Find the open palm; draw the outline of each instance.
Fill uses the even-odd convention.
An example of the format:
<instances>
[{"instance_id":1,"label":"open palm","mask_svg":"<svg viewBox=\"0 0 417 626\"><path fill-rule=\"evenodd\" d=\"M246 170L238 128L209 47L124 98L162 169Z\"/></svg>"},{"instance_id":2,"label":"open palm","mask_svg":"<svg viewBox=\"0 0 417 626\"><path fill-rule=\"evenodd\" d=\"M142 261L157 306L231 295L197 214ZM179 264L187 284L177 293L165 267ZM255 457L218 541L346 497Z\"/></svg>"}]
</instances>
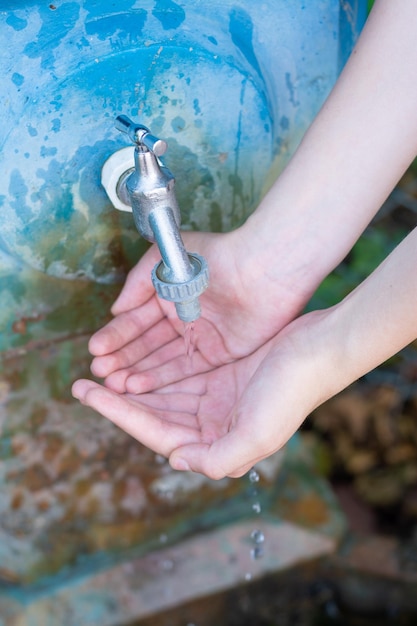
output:
<instances>
[{"instance_id":1,"label":"open palm","mask_svg":"<svg viewBox=\"0 0 417 626\"><path fill-rule=\"evenodd\" d=\"M323 398L317 398L319 386L315 349L310 345L315 342L314 315L310 314L296 320L274 338L250 355L202 373L193 375L149 393L138 394L120 393L89 380L78 380L73 387L74 396L112 421L147 447L168 458L175 469L192 469L215 479L227 476L235 477L243 475L256 463L279 449L295 431L309 412ZM300 397L299 389L304 389L305 395Z\"/></svg>"}]
</instances>

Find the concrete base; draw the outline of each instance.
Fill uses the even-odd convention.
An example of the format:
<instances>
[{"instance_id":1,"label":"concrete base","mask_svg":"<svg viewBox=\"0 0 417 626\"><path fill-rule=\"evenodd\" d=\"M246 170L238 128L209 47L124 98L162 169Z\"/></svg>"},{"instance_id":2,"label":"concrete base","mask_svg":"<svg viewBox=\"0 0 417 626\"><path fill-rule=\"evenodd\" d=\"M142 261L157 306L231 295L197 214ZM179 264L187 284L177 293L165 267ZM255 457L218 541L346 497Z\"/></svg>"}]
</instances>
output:
<instances>
[{"instance_id":1,"label":"concrete base","mask_svg":"<svg viewBox=\"0 0 417 626\"><path fill-rule=\"evenodd\" d=\"M30 593L26 590L21 602L16 591L11 595L3 594L0 598L0 626L120 626L181 605L191 600L229 590L247 581L257 579L265 575L281 571L332 553L336 546L336 540L286 522L259 519L252 521L244 521L194 536L176 545L118 565L84 579L80 578L43 593L39 590ZM251 552L253 545L251 534L254 529L261 531L266 539L263 544L264 552L261 558L254 559Z\"/></svg>"}]
</instances>

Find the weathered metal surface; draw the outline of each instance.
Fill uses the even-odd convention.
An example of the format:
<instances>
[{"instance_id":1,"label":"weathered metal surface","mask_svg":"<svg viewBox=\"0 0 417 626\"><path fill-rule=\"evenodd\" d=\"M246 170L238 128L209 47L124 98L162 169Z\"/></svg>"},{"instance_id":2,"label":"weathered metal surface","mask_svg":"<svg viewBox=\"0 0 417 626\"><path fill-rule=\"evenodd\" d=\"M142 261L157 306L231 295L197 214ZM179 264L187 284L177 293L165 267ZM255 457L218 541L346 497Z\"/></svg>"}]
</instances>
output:
<instances>
[{"instance_id":1,"label":"weathered metal surface","mask_svg":"<svg viewBox=\"0 0 417 626\"><path fill-rule=\"evenodd\" d=\"M143 253L146 244L137 235L130 216L113 211L100 182L101 167L111 153L127 143L113 127L114 116L125 112L143 123L169 142L169 165L177 179L177 193L185 227L226 231L242 222L259 201L271 168L276 172L281 169L333 84L345 53L358 33L364 3L323 0L319 3L272 1L248 4L245 0L223 1L124 0L120 2L87 0L44 4L31 0L7 3L7 10L0 11L1 70L3 90L0 94L0 199L2 219L0 229L1 280L0 305L0 349L6 350L27 342L21 320L37 320L44 338L53 337L45 320L57 307L57 292L72 312L71 294L93 283L107 284L121 281L128 267ZM84 330L90 329L100 308L96 297L91 310L84 310ZM75 330L70 314L65 318L68 335ZM13 332L14 323L22 332Z\"/></svg>"}]
</instances>

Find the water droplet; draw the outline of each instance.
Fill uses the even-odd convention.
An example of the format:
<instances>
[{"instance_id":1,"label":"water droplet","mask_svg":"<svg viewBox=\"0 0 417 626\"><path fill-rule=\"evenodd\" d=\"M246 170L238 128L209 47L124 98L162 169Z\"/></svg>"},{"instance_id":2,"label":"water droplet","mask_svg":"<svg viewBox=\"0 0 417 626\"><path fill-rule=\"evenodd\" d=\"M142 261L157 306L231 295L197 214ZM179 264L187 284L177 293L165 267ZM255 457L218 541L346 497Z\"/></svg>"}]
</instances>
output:
<instances>
[{"instance_id":1,"label":"water droplet","mask_svg":"<svg viewBox=\"0 0 417 626\"><path fill-rule=\"evenodd\" d=\"M255 544L260 544L264 542L265 541L265 537L263 533L258 529L254 529L251 534L251 538Z\"/></svg>"},{"instance_id":2,"label":"water droplet","mask_svg":"<svg viewBox=\"0 0 417 626\"><path fill-rule=\"evenodd\" d=\"M259 546L254 547L256 548L251 549L251 556L254 560L258 559L262 557L264 553L263 548Z\"/></svg>"},{"instance_id":3,"label":"water droplet","mask_svg":"<svg viewBox=\"0 0 417 626\"><path fill-rule=\"evenodd\" d=\"M170 489L165 485L158 485L155 489L155 493L159 499L161 499L167 501L173 501L175 496L175 495L174 491Z\"/></svg>"},{"instance_id":4,"label":"water droplet","mask_svg":"<svg viewBox=\"0 0 417 626\"><path fill-rule=\"evenodd\" d=\"M175 565L174 561L170 559L165 559L160 562L160 566L162 570L167 572L173 570Z\"/></svg>"},{"instance_id":5,"label":"water droplet","mask_svg":"<svg viewBox=\"0 0 417 626\"><path fill-rule=\"evenodd\" d=\"M252 510L257 514L260 514L261 512L261 506L259 502L255 502L252 506Z\"/></svg>"},{"instance_id":6,"label":"water droplet","mask_svg":"<svg viewBox=\"0 0 417 626\"><path fill-rule=\"evenodd\" d=\"M251 539L255 546L251 550L251 556L254 560L262 557L264 552L262 544L264 543L265 537L262 531L258 529L254 529L251 534Z\"/></svg>"},{"instance_id":7,"label":"water droplet","mask_svg":"<svg viewBox=\"0 0 417 626\"><path fill-rule=\"evenodd\" d=\"M259 482L260 478L260 477L257 471L253 468L252 468L249 473L249 479L252 484L257 483Z\"/></svg>"}]
</instances>

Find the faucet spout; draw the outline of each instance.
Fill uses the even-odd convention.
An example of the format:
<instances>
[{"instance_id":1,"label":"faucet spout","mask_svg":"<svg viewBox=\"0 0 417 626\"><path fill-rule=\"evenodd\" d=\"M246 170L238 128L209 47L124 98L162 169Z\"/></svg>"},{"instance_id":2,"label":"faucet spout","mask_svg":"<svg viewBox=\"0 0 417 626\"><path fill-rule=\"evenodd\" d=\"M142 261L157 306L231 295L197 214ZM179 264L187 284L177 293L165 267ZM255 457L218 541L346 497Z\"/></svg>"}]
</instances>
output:
<instances>
[{"instance_id":1,"label":"faucet spout","mask_svg":"<svg viewBox=\"0 0 417 626\"><path fill-rule=\"evenodd\" d=\"M209 278L207 262L198 254L189 254L186 250L180 234L181 217L174 190L175 180L170 170L157 159L164 153L167 147L166 142L152 135L146 127L135 123L125 116L119 116L116 120L117 129L126 133L136 145L134 156L135 165L134 170L127 171L120 177L117 189L118 197L131 206L136 227L142 236L149 241L157 244L162 260L157 264L152 272L152 281L159 297L175 303L178 317L185 322L192 322L201 315L199 297L207 287Z\"/></svg>"},{"instance_id":2,"label":"faucet spout","mask_svg":"<svg viewBox=\"0 0 417 626\"><path fill-rule=\"evenodd\" d=\"M169 206L165 209L157 209L151 212L149 219L154 236L162 257L162 261L156 265L152 273L152 281L157 293L161 298L175 302L178 318L185 322L192 322L200 317L201 311L198 297L208 286L208 268L205 259L199 255L187 253L173 212Z\"/></svg>"},{"instance_id":3,"label":"faucet spout","mask_svg":"<svg viewBox=\"0 0 417 626\"><path fill-rule=\"evenodd\" d=\"M171 283L183 283L193 279L194 273L189 258L182 240L178 226L171 208L169 207L162 209L156 209L149 214L149 222L159 249L165 269L164 274L164 281Z\"/></svg>"}]
</instances>

